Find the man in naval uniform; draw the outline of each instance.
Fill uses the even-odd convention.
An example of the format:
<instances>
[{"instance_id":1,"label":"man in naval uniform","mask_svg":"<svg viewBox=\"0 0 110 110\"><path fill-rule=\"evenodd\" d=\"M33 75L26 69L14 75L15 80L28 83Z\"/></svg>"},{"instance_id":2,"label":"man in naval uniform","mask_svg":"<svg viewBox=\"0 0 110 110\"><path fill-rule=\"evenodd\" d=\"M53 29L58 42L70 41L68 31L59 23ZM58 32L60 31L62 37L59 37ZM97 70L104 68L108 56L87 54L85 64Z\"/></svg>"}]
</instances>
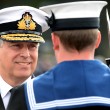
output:
<instances>
[{"instance_id":1,"label":"man in naval uniform","mask_svg":"<svg viewBox=\"0 0 110 110\"><path fill-rule=\"evenodd\" d=\"M23 99L22 100L21 98L19 103L19 98L17 100L16 96L19 97L20 97L20 95L18 93L22 92L20 91L16 92L17 87L22 84L26 82L32 78L33 73L35 70L37 65L38 55L39 44L45 42L42 36L42 33L46 31L49 28L47 23L46 21L48 17L46 13L40 10L33 7L27 6L15 6L6 8L0 10L0 110L24 110L26 109L25 103ZM23 109L17 108L19 109L15 108L20 105L21 104L23 105L22 108Z\"/></svg>"}]
</instances>

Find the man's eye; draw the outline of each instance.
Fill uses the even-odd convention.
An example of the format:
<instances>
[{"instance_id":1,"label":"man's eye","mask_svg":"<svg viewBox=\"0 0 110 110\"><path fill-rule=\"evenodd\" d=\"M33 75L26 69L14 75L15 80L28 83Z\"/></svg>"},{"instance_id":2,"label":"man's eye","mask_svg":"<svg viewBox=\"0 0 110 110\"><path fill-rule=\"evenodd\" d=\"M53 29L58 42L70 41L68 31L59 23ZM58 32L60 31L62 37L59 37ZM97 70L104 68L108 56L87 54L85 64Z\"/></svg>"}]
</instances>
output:
<instances>
[{"instance_id":1,"label":"man's eye","mask_svg":"<svg viewBox=\"0 0 110 110\"><path fill-rule=\"evenodd\" d=\"M9 46L13 47L20 48L20 45L18 44L13 44Z\"/></svg>"},{"instance_id":2,"label":"man's eye","mask_svg":"<svg viewBox=\"0 0 110 110\"><path fill-rule=\"evenodd\" d=\"M31 45L28 47L33 48L37 48L37 45Z\"/></svg>"},{"instance_id":3,"label":"man's eye","mask_svg":"<svg viewBox=\"0 0 110 110\"><path fill-rule=\"evenodd\" d=\"M12 46L19 47L19 45L15 44L16 45L12 45Z\"/></svg>"}]
</instances>

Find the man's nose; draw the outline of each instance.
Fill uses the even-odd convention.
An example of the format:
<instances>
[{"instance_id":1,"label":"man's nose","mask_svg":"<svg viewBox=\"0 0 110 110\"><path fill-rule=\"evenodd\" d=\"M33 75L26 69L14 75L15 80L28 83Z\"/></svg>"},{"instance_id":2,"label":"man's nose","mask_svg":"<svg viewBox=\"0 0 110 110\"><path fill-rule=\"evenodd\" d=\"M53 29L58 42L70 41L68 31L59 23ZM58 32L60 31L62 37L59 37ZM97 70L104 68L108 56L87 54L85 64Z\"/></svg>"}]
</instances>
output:
<instances>
[{"instance_id":1,"label":"man's nose","mask_svg":"<svg viewBox=\"0 0 110 110\"><path fill-rule=\"evenodd\" d=\"M23 47L21 51L20 56L21 56L26 58L30 56L30 52L28 48L29 47Z\"/></svg>"}]
</instances>

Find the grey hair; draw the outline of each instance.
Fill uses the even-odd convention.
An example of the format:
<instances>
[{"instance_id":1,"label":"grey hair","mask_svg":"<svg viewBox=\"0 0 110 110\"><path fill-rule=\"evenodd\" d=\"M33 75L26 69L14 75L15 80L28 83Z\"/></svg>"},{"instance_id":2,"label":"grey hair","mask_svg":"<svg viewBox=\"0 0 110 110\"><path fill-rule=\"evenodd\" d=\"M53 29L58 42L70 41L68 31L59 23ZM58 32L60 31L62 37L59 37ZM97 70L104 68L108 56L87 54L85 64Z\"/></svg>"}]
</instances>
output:
<instances>
[{"instance_id":1,"label":"grey hair","mask_svg":"<svg viewBox=\"0 0 110 110\"><path fill-rule=\"evenodd\" d=\"M0 47L4 46L3 45L3 41L4 42L1 38L0 41Z\"/></svg>"}]
</instances>

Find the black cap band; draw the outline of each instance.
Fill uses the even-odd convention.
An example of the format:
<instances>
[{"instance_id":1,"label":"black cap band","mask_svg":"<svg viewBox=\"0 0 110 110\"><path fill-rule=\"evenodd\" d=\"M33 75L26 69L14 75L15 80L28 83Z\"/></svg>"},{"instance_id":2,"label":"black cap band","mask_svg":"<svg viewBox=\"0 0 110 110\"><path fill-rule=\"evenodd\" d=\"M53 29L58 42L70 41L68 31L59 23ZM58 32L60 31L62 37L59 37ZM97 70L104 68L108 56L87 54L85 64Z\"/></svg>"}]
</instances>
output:
<instances>
[{"instance_id":1,"label":"black cap band","mask_svg":"<svg viewBox=\"0 0 110 110\"><path fill-rule=\"evenodd\" d=\"M15 33L25 33L36 34L37 31L41 36L42 32L42 29L40 25L39 24L35 24L37 25L35 29L36 30L31 31L33 30L28 30L18 29L18 25L17 27L18 21L16 21L12 22L4 23L0 24L0 36L2 34Z\"/></svg>"},{"instance_id":2,"label":"black cap band","mask_svg":"<svg viewBox=\"0 0 110 110\"><path fill-rule=\"evenodd\" d=\"M63 19L56 19L54 20L52 25L51 26L52 31L68 30L85 29L89 29L98 28L100 27L100 19L96 17L97 18L77 18Z\"/></svg>"}]
</instances>

